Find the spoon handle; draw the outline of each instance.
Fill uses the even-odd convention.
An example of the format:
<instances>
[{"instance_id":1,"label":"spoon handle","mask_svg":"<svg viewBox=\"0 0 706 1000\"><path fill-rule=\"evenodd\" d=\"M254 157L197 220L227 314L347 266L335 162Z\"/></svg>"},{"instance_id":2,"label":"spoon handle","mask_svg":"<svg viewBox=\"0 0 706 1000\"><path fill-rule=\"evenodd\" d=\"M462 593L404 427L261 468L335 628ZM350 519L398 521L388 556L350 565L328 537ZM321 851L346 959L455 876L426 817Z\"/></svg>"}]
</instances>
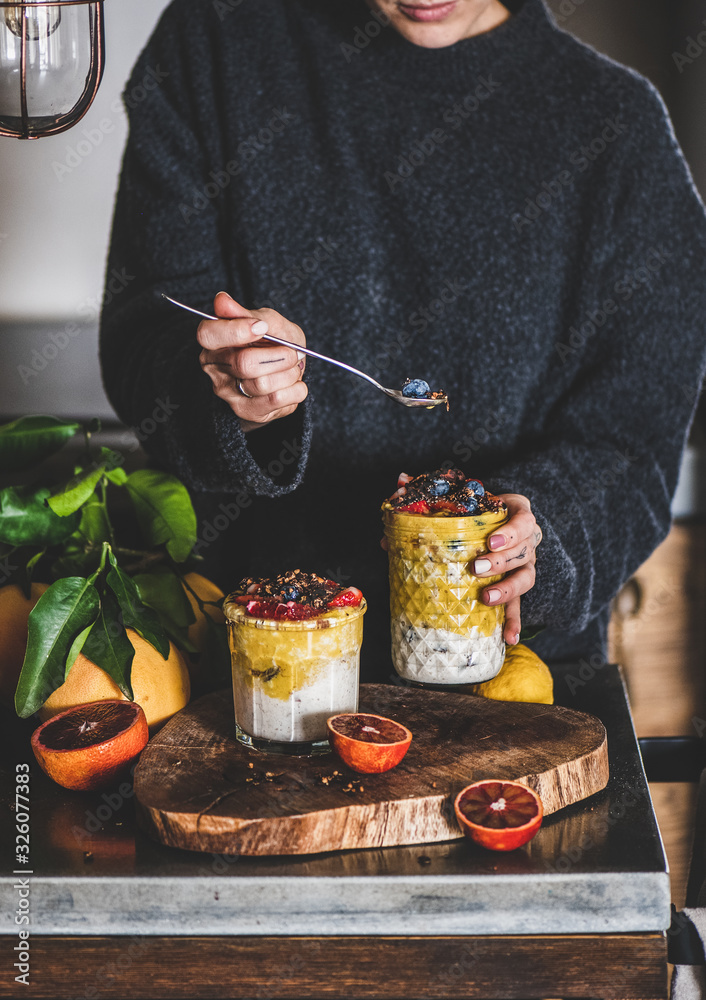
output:
<instances>
[{"instance_id":1,"label":"spoon handle","mask_svg":"<svg viewBox=\"0 0 706 1000\"><path fill-rule=\"evenodd\" d=\"M295 350L317 359L334 365L364 379L382 391L386 391L384 387L369 375L351 366L302 346L273 336L269 334L262 335L261 339ZM162 297L172 304L182 309L209 320L217 321L223 319L201 311L178 301L161 292Z\"/></svg>"}]
</instances>

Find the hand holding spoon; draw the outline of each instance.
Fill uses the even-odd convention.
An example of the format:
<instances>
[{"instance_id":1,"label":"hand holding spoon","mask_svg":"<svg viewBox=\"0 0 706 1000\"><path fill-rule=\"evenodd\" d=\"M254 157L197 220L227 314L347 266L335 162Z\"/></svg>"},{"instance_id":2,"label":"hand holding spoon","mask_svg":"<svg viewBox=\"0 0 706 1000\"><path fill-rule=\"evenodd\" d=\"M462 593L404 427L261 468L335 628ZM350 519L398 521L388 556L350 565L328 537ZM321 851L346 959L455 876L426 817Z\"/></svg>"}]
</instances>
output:
<instances>
[{"instance_id":1,"label":"hand holding spoon","mask_svg":"<svg viewBox=\"0 0 706 1000\"><path fill-rule=\"evenodd\" d=\"M401 390L386 388L369 375L349 365L316 352L310 349L273 336L268 333L262 336L262 340L267 341L290 348L322 361L327 362L366 380L376 388L400 404L410 407L422 407L431 408L440 404L444 404L448 407L448 397L443 394L419 398L415 397L405 396ZM161 292L162 297L175 306L209 320L218 321L219 317L198 310L176 300Z\"/></svg>"}]
</instances>

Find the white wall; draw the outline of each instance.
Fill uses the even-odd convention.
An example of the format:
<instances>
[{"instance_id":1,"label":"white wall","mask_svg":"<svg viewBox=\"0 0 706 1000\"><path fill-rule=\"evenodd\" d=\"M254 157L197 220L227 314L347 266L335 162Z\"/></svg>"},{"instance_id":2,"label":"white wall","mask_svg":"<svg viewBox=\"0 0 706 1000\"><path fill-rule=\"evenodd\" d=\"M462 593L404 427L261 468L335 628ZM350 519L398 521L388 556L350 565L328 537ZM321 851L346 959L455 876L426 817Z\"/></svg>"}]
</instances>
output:
<instances>
[{"instance_id":1,"label":"white wall","mask_svg":"<svg viewBox=\"0 0 706 1000\"><path fill-rule=\"evenodd\" d=\"M0 319L5 320L62 320L86 312L78 308L100 301L114 197L127 128L126 117L119 98L132 67L168 0L106 0L106 71L94 104L78 126L58 136L29 141L0 138Z\"/></svg>"}]
</instances>

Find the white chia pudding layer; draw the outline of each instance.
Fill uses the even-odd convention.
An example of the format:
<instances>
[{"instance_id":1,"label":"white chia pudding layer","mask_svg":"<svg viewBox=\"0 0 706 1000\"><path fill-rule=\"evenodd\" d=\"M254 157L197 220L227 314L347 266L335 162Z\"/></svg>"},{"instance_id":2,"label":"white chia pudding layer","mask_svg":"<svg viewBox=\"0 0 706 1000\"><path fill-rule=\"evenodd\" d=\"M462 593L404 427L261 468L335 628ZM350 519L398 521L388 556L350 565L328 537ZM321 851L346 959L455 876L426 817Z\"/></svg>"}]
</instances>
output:
<instances>
[{"instance_id":1,"label":"white chia pudding layer","mask_svg":"<svg viewBox=\"0 0 706 1000\"><path fill-rule=\"evenodd\" d=\"M397 674L406 679L422 683L445 684L466 684L483 682L496 676L503 665L505 654L505 643L503 637L503 624L499 623L488 637L483 635L477 625L458 634L442 628L430 628L412 625L406 617L402 616L392 620L392 657Z\"/></svg>"},{"instance_id":2,"label":"white chia pudding layer","mask_svg":"<svg viewBox=\"0 0 706 1000\"><path fill-rule=\"evenodd\" d=\"M309 742L326 740L328 735L326 720L337 713L356 712L358 705L358 655L350 658L345 657L331 660L318 670L312 683L298 688L286 699L270 696L267 692L267 681L257 681L251 686L247 685L241 671L233 671L233 682L235 717L241 729L254 738L283 742Z\"/></svg>"}]
</instances>

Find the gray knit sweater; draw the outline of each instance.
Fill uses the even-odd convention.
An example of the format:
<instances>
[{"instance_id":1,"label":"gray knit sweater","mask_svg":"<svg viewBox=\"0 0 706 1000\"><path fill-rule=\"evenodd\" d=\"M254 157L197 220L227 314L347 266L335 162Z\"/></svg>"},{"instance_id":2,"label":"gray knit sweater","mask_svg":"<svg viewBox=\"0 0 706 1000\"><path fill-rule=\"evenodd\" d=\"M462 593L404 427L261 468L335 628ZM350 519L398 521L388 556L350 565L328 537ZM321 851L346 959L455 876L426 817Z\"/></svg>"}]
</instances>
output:
<instances>
[{"instance_id":1,"label":"gray knit sweater","mask_svg":"<svg viewBox=\"0 0 706 1000\"><path fill-rule=\"evenodd\" d=\"M546 626L534 648L549 658L603 655L609 600L667 533L680 458L706 361L706 220L660 99L649 83L557 30L541 0L526 0L501 27L445 49L422 49L409 43L356 0L173 0L136 67L130 88L152 67L163 81L130 109L130 130L116 210L109 268L125 269L131 281L104 306L101 350L106 389L119 415L138 430L152 459L181 476L192 490L201 515L198 550L226 588L247 573L270 573L300 566L360 587L369 599L363 677L390 675L386 555L380 550L380 502L395 489L397 476L456 464L495 491L526 494L544 531L534 588L523 600L523 623ZM161 303L160 290L207 311L221 288L251 308L270 304L304 329L310 346L363 369L393 388L412 375L448 390L452 411L410 411L329 365L308 361L309 400L292 416L246 436L199 367L194 320Z\"/></svg>"}]
</instances>

